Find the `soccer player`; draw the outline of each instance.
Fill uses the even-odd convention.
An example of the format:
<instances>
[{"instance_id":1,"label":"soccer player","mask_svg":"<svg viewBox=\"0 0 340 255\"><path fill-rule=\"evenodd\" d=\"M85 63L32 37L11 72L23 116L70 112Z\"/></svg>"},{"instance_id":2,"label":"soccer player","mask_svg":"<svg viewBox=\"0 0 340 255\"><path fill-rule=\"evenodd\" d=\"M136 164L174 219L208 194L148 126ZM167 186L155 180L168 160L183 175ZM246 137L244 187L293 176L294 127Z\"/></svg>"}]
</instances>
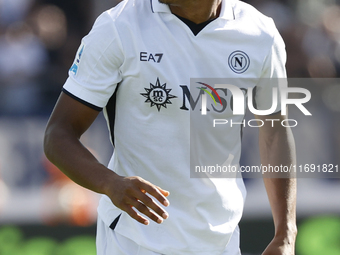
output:
<instances>
[{"instance_id":1,"label":"soccer player","mask_svg":"<svg viewBox=\"0 0 340 255\"><path fill-rule=\"evenodd\" d=\"M225 89L217 89L204 78L231 78L238 90L246 91L253 87L253 96L257 109L265 110L271 107L272 88L280 89L283 85L274 81L286 77L284 64L286 60L284 44L272 20L241 1L227 0L128 0L105 12L97 19L91 31L82 41L62 92L48 123L44 142L45 152L50 161L77 183L91 190L103 194L98 206L97 245L98 255L120 254L231 255L240 254L238 224L242 214L245 196L245 189L242 178L190 178L192 160L202 165L213 162L235 167L239 166L242 124L212 127L213 119L225 119L235 123L242 123L243 116L233 114L231 93ZM293 255L296 231L295 215L296 185L294 178L264 178L275 225L275 237L262 254L267 255ZM289 165L295 163L295 145L290 129L275 122L262 125L259 133L261 161L263 165ZM79 139L92 123L102 109L109 127L114 153L108 167L101 164L81 143ZM199 104L209 92L218 103L203 107ZM270 119L284 120L287 116L281 115L279 105ZM257 115L256 118L265 122L268 116Z\"/></svg>"}]
</instances>

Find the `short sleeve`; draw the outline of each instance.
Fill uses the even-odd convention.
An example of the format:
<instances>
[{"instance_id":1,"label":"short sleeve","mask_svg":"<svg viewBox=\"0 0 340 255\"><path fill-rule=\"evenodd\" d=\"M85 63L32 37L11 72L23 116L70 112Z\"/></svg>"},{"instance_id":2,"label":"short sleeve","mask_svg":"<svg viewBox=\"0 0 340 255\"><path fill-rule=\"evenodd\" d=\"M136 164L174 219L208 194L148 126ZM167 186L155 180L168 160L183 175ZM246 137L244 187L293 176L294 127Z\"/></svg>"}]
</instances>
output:
<instances>
[{"instance_id":1,"label":"short sleeve","mask_svg":"<svg viewBox=\"0 0 340 255\"><path fill-rule=\"evenodd\" d=\"M105 106L115 90L117 85L121 80L120 66L123 64L123 56L121 44L114 25L114 22L109 13L106 12L97 18L92 29L88 35L84 37L78 50L74 62L69 71L69 76L63 87L64 92L73 96L83 102L88 104L96 109L101 109Z\"/></svg>"},{"instance_id":2,"label":"short sleeve","mask_svg":"<svg viewBox=\"0 0 340 255\"><path fill-rule=\"evenodd\" d=\"M287 87L287 78L285 65L286 63L286 54L285 45L283 40L276 28L275 29L272 45L264 62L261 76L257 85L256 86L255 100L256 104L256 108L259 110L267 110L271 108L272 104L273 92L273 88L277 88L277 106L274 112L275 114L281 110L281 106L280 95L281 89Z\"/></svg>"}]
</instances>

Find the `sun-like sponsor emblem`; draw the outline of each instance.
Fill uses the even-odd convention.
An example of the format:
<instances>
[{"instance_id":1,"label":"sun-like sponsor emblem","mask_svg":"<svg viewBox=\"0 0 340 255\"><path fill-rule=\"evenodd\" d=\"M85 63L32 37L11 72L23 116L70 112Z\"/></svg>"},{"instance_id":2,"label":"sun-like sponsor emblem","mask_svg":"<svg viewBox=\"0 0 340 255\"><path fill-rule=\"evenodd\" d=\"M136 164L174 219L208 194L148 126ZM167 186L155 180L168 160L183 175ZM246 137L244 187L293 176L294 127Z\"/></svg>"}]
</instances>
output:
<instances>
[{"instance_id":1,"label":"sun-like sponsor emblem","mask_svg":"<svg viewBox=\"0 0 340 255\"><path fill-rule=\"evenodd\" d=\"M151 83L150 84L150 88L144 88L146 92L147 93L139 93L146 98L145 103L151 103L150 107L156 106L158 110L159 112L161 108L162 107L167 108L166 104L172 104L170 100L170 99L175 98L177 97L175 96L170 94L171 89L167 89L166 87L166 83L165 83L161 85L159 79L158 77L155 85Z\"/></svg>"}]
</instances>

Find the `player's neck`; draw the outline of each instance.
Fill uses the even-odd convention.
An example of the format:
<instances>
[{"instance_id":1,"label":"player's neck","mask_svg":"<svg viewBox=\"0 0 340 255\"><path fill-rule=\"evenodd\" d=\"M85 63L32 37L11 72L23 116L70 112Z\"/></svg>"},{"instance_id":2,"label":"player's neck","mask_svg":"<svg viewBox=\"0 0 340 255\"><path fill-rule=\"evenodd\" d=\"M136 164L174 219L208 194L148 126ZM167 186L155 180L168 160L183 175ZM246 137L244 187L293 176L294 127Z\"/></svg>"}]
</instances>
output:
<instances>
[{"instance_id":1,"label":"player's neck","mask_svg":"<svg viewBox=\"0 0 340 255\"><path fill-rule=\"evenodd\" d=\"M182 3L178 4L169 4L172 13L184 18L185 18L197 24L199 24L211 19L213 19L219 16L221 8L221 4L222 0L198 0L192 1L188 0L190 1L183 1Z\"/></svg>"}]
</instances>

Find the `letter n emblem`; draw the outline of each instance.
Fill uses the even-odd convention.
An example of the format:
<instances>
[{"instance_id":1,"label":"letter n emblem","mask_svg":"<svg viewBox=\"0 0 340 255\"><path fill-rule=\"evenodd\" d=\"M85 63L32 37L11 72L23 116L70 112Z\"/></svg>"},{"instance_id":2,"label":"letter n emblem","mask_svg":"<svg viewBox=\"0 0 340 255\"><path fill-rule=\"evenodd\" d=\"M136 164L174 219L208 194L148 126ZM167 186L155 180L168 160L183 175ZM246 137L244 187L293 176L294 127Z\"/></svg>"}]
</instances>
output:
<instances>
[{"instance_id":1,"label":"letter n emblem","mask_svg":"<svg viewBox=\"0 0 340 255\"><path fill-rule=\"evenodd\" d=\"M241 51L235 51L231 53L228 59L228 64L232 71L238 74L244 73L249 67L250 63L250 61L249 56L245 53Z\"/></svg>"}]
</instances>

